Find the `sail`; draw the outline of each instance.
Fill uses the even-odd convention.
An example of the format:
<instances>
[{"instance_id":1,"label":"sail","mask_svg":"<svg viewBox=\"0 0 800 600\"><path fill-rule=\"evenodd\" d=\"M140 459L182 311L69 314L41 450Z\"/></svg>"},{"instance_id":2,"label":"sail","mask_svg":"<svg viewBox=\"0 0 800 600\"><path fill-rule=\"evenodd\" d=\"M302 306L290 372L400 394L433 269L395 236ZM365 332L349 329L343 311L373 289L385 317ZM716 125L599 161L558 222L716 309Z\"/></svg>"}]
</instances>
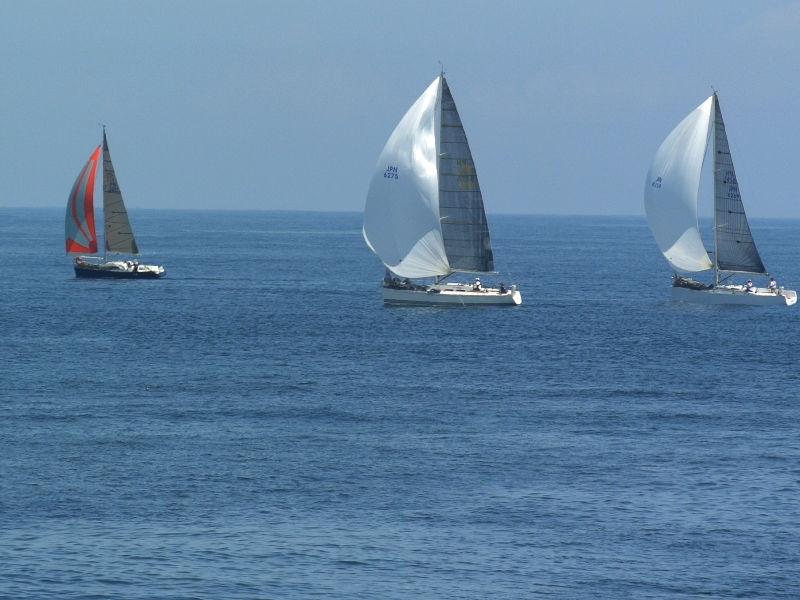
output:
<instances>
[{"instance_id":1,"label":"sail","mask_svg":"<svg viewBox=\"0 0 800 600\"><path fill-rule=\"evenodd\" d=\"M713 267L700 235L697 217L697 201L702 165L707 147L712 99L709 98L682 121L668 136L657 151L650 168L645 185L644 200L648 222L660 249L675 270L686 272L704 271Z\"/></svg>"},{"instance_id":2,"label":"sail","mask_svg":"<svg viewBox=\"0 0 800 600\"><path fill-rule=\"evenodd\" d=\"M439 207L442 236L450 268L454 271L494 272L494 264L487 222L480 188L474 163L464 128L446 80L442 76L441 109L439 153Z\"/></svg>"},{"instance_id":3,"label":"sail","mask_svg":"<svg viewBox=\"0 0 800 600\"><path fill-rule=\"evenodd\" d=\"M437 111L441 95L441 77L437 77L406 113L391 135L380 156L369 187L364 214L363 235L368 245L390 270L401 277L415 278L449 274L451 270L445 249L439 217L439 187L437 163Z\"/></svg>"},{"instance_id":4,"label":"sail","mask_svg":"<svg viewBox=\"0 0 800 600\"><path fill-rule=\"evenodd\" d=\"M725 126L716 94L714 94L715 120L714 159L714 193L716 262L718 270L765 274L765 268L757 250L747 221L730 152Z\"/></svg>"},{"instance_id":5,"label":"sail","mask_svg":"<svg viewBox=\"0 0 800 600\"><path fill-rule=\"evenodd\" d=\"M115 175L104 128L103 133L103 208L105 227L104 226L105 249L108 251L129 254L138 254L138 248L129 221L119 186Z\"/></svg>"},{"instance_id":6,"label":"sail","mask_svg":"<svg viewBox=\"0 0 800 600\"><path fill-rule=\"evenodd\" d=\"M65 244L67 253L96 253L98 248L94 217L93 196L96 172L100 150L99 145L92 154L78 176L69 196L65 220Z\"/></svg>"}]
</instances>

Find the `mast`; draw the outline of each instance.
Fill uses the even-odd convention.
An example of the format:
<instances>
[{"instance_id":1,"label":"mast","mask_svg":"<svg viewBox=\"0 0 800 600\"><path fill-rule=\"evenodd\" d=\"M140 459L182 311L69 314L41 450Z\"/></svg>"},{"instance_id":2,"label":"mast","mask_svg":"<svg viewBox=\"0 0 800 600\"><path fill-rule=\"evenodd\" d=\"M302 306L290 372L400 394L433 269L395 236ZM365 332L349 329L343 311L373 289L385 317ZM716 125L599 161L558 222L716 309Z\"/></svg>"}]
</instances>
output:
<instances>
[{"instance_id":1,"label":"mast","mask_svg":"<svg viewBox=\"0 0 800 600\"><path fill-rule=\"evenodd\" d=\"M103 244L104 250L103 261L107 263L107 255L108 245L107 238L108 234L107 232L108 226L106 222L106 217L105 198L104 196L103 208ZM104 195L106 186L105 182L106 178L105 157L108 151L105 129L105 125L103 125L103 150L104 154L103 159L104 164L103 173L103 185Z\"/></svg>"},{"instance_id":2,"label":"mast","mask_svg":"<svg viewBox=\"0 0 800 600\"><path fill-rule=\"evenodd\" d=\"M718 216L716 207L717 183L716 172L714 178L714 219L713 223L714 243L714 277L715 287L719 285L718 241L717 238L717 231L718 225L717 220ZM711 134L713 140L712 153L714 160L712 169L716 170L717 143L716 128L717 97L716 92L713 92L713 100L712 111L710 115L712 119L712 130Z\"/></svg>"}]
</instances>

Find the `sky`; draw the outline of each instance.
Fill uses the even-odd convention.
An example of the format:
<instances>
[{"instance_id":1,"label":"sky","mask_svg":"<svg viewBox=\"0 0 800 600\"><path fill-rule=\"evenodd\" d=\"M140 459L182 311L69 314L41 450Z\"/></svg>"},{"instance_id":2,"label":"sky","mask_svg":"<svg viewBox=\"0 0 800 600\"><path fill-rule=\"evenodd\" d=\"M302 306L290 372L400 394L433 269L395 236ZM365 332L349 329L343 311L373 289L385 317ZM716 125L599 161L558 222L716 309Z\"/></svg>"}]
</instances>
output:
<instances>
[{"instance_id":1,"label":"sky","mask_svg":"<svg viewBox=\"0 0 800 600\"><path fill-rule=\"evenodd\" d=\"M384 144L402 116L439 73L441 60L469 140L488 213L535 214L643 215L643 189L650 162L660 143L682 119L717 89L747 214L757 217L800 218L799 190L795 184L800 134L800 1L532 1L283 2L5 1L0 4L0 207L63 207L78 172L101 139L101 124L105 124L116 173L129 208L362 211L369 182ZM710 199L701 200L701 213L710 214Z\"/></svg>"}]
</instances>

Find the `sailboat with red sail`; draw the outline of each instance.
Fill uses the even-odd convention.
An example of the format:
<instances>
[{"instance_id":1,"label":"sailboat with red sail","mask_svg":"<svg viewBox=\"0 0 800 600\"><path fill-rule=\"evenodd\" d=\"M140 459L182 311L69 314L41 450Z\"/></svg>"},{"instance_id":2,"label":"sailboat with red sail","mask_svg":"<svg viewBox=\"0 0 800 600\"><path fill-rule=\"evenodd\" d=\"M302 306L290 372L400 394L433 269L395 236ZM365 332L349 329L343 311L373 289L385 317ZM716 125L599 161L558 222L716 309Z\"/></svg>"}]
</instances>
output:
<instances>
[{"instance_id":1,"label":"sailboat with red sail","mask_svg":"<svg viewBox=\"0 0 800 600\"><path fill-rule=\"evenodd\" d=\"M81 171L70 193L65 217L65 239L66 253L74 258L74 268L77 277L94 278L116 278L129 279L161 277L164 273L163 266L140 264L136 258L108 260L109 251L120 255L138 255L139 251L117 181L104 128L102 145L96 148ZM102 149L103 163L103 200L104 252L102 258L93 256L98 250L98 241L95 223L93 200L96 174Z\"/></svg>"}]
</instances>

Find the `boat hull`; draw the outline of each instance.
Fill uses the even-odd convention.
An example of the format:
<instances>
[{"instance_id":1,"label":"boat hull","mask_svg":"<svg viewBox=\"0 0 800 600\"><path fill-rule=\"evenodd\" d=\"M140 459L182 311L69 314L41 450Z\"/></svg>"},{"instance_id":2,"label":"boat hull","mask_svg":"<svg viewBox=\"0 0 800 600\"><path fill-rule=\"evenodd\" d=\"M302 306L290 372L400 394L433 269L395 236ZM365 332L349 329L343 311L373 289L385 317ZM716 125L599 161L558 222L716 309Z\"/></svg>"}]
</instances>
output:
<instances>
[{"instance_id":1,"label":"boat hull","mask_svg":"<svg viewBox=\"0 0 800 600\"><path fill-rule=\"evenodd\" d=\"M153 265L134 265L126 261L111 261L104 263L97 263L80 260L74 266L76 277L81 278L105 278L128 279L156 279L161 277L164 273L164 267Z\"/></svg>"},{"instance_id":2,"label":"boat hull","mask_svg":"<svg viewBox=\"0 0 800 600\"><path fill-rule=\"evenodd\" d=\"M672 290L672 299L678 301L710 305L751 305L755 306L766 305L794 305L797 301L797 292L792 290L781 290L777 293L770 291L765 288L755 288L755 292L746 292L742 286L722 286L711 289L701 290L692 289L684 287L674 286Z\"/></svg>"},{"instance_id":3,"label":"boat hull","mask_svg":"<svg viewBox=\"0 0 800 600\"><path fill-rule=\"evenodd\" d=\"M144 272L125 272L105 270L87 269L75 267L75 271L76 277L83 278L106 278L129 279L155 279L159 278L164 274L150 271Z\"/></svg>"},{"instance_id":4,"label":"boat hull","mask_svg":"<svg viewBox=\"0 0 800 600\"><path fill-rule=\"evenodd\" d=\"M453 305L457 306L476 305L506 305L513 306L521 304L521 293L513 286L502 294L495 288L486 288L480 291L473 291L470 286L459 286L435 285L422 289L401 289L392 287L382 286L381 291L385 303L390 304L419 305Z\"/></svg>"}]
</instances>

